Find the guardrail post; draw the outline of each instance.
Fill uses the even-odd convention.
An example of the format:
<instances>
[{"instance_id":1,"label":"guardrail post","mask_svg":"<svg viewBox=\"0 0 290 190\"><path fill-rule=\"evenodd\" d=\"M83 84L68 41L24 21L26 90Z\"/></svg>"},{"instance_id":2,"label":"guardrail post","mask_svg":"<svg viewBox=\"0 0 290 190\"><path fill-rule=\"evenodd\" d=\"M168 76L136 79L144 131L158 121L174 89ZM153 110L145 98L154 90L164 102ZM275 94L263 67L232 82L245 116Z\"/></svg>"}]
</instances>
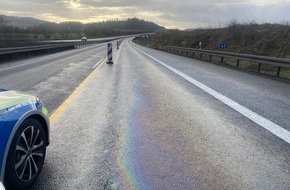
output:
<instances>
[{"instance_id":1,"label":"guardrail post","mask_svg":"<svg viewBox=\"0 0 290 190\"><path fill-rule=\"evenodd\" d=\"M237 58L237 63L236 67L239 68L239 64L240 60L238 59Z\"/></svg>"},{"instance_id":2,"label":"guardrail post","mask_svg":"<svg viewBox=\"0 0 290 190\"><path fill-rule=\"evenodd\" d=\"M225 62L224 61L224 57L221 57L221 63Z\"/></svg>"},{"instance_id":3,"label":"guardrail post","mask_svg":"<svg viewBox=\"0 0 290 190\"><path fill-rule=\"evenodd\" d=\"M260 73L261 63L258 63L257 73Z\"/></svg>"},{"instance_id":4,"label":"guardrail post","mask_svg":"<svg viewBox=\"0 0 290 190\"><path fill-rule=\"evenodd\" d=\"M278 66L277 71L277 75L275 76L279 77L280 76L281 68L282 67Z\"/></svg>"},{"instance_id":5,"label":"guardrail post","mask_svg":"<svg viewBox=\"0 0 290 190\"><path fill-rule=\"evenodd\" d=\"M209 60L211 63L212 59L212 55L210 55Z\"/></svg>"},{"instance_id":6,"label":"guardrail post","mask_svg":"<svg viewBox=\"0 0 290 190\"><path fill-rule=\"evenodd\" d=\"M200 53L200 59L202 59L202 53Z\"/></svg>"}]
</instances>

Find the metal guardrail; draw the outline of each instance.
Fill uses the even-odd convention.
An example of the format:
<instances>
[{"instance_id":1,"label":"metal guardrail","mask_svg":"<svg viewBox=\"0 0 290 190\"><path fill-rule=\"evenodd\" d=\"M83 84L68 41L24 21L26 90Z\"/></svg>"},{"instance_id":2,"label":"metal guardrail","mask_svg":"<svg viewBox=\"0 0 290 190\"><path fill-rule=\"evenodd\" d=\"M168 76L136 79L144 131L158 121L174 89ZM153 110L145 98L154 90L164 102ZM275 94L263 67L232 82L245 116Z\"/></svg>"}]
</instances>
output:
<instances>
[{"instance_id":1,"label":"metal guardrail","mask_svg":"<svg viewBox=\"0 0 290 190\"><path fill-rule=\"evenodd\" d=\"M87 41L73 40L56 40L42 41L38 41L39 44L42 44L40 45L32 45L20 47L0 48L0 56L12 55L24 53L35 52L46 50L50 50L60 48L78 48L83 47L90 44L101 43L111 41L117 39L121 39L125 37L109 37L107 38L91 39Z\"/></svg>"},{"instance_id":2,"label":"metal guardrail","mask_svg":"<svg viewBox=\"0 0 290 190\"><path fill-rule=\"evenodd\" d=\"M20 53L31 52L45 50L60 48L68 48L70 47L75 48L80 47L85 45L87 43L79 42L77 43L69 43L53 44L49 44L33 46L20 47L6 48L0 48L0 55L4 55Z\"/></svg>"},{"instance_id":3,"label":"metal guardrail","mask_svg":"<svg viewBox=\"0 0 290 190\"><path fill-rule=\"evenodd\" d=\"M2 48L0 48L0 56L4 57L6 56L24 53L33 52L38 52L38 51L54 49L61 48L69 48L69 47L73 48L77 48L85 46L90 44L108 42L114 40L122 39L125 38L130 37L134 37L137 35L154 34L152 33L145 33L143 34L138 34L119 36L102 38L90 39L86 41L74 40L55 40L37 41L37 43L41 44L42 42L42 45L32 45L20 47ZM28 42L32 42L27 39L26 40ZM4 40L2 39L0 39L0 40ZM14 39L9 39L12 40Z\"/></svg>"},{"instance_id":4,"label":"metal guardrail","mask_svg":"<svg viewBox=\"0 0 290 190\"><path fill-rule=\"evenodd\" d=\"M225 58L237 59L236 66L237 67L239 67L240 61L241 60L247 61L254 62L258 64L257 71L259 73L261 68L261 64L265 64L270 65L277 66L277 75L275 76L279 77L281 70L281 68L290 68L290 59L277 58L264 56L260 56L245 54L234 53L228 52L215 51L209 50L205 50L189 48L185 48L173 46L165 46L163 47L159 47L159 50L165 51L171 53L173 53L185 56L190 56L190 53L193 58L195 54L199 54L199 57L201 60L203 55L209 55L209 61L212 61L212 56L216 56L221 58L221 62L223 63Z\"/></svg>"}]
</instances>

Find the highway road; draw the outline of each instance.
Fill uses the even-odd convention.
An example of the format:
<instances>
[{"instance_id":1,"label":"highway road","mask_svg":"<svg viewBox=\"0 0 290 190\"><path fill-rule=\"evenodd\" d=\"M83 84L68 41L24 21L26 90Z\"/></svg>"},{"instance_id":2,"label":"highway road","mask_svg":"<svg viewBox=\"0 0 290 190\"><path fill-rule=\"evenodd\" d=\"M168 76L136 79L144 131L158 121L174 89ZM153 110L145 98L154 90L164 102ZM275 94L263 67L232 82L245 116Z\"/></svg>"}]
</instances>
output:
<instances>
[{"instance_id":1,"label":"highway road","mask_svg":"<svg viewBox=\"0 0 290 190\"><path fill-rule=\"evenodd\" d=\"M105 55L105 44L98 45L23 61L0 65L0 87L22 90L37 94L48 106L52 114L77 86L82 88L79 93L72 97L72 101L56 118L51 127L52 142L48 148L45 165L39 179L32 189L186 189L290 189L290 85L282 82L200 61L141 47L127 39L123 41L120 50L114 50L114 65L105 64L102 60ZM85 78L86 82L78 86Z\"/></svg>"},{"instance_id":2,"label":"highway road","mask_svg":"<svg viewBox=\"0 0 290 190\"><path fill-rule=\"evenodd\" d=\"M106 55L106 44L100 44L72 50L24 60L9 62L5 64L0 64L0 84L1 88L11 89L24 91L30 93L35 94L41 98L51 112L53 112L74 90L94 68L98 60L103 59Z\"/></svg>"}]
</instances>

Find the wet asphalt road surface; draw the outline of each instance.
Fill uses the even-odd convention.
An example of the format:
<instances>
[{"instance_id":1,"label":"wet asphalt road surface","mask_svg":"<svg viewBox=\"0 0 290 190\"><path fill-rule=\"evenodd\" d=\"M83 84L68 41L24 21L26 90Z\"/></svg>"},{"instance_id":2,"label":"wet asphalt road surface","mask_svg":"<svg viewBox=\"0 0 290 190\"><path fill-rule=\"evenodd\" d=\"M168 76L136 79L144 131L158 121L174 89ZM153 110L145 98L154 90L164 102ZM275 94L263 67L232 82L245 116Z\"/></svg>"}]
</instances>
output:
<instances>
[{"instance_id":1,"label":"wet asphalt road surface","mask_svg":"<svg viewBox=\"0 0 290 190\"><path fill-rule=\"evenodd\" d=\"M39 57L16 61L12 61L4 64L0 64L0 87L5 89L18 90L37 95L45 104L51 113L65 100L93 69L94 65L106 56L106 46L105 43L72 50Z\"/></svg>"},{"instance_id":2,"label":"wet asphalt road surface","mask_svg":"<svg viewBox=\"0 0 290 190\"><path fill-rule=\"evenodd\" d=\"M289 131L290 99L290 85L284 83L191 59L140 47L135 45L129 40L125 40L122 44L120 49L114 51L114 65L102 64L98 67L91 80L51 127L51 133L52 141L47 150L47 155L44 167L39 179L32 189L290 189L290 145L286 142L230 107L161 65L138 50L145 52L191 77L285 129ZM51 76L47 81L42 81L45 88L52 88L48 85L55 82ZM88 69L83 73L88 73L93 63L89 61L83 61ZM94 52L87 51L88 57L93 56ZM75 65L79 61L75 58ZM70 75L73 81L74 76ZM57 79L62 78L57 75Z\"/></svg>"}]
</instances>

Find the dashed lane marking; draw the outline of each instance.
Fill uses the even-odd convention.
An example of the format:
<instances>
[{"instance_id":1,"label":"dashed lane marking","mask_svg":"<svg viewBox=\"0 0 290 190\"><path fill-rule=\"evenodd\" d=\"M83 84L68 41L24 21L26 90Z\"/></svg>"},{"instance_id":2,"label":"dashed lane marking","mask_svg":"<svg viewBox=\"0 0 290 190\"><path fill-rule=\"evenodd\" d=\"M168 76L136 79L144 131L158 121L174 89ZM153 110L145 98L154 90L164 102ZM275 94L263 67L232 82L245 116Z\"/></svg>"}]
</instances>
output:
<instances>
[{"instance_id":1,"label":"dashed lane marking","mask_svg":"<svg viewBox=\"0 0 290 190\"><path fill-rule=\"evenodd\" d=\"M92 69L96 69L94 68L98 67L99 64L103 62L105 58L102 58L101 60L92 67Z\"/></svg>"},{"instance_id":2,"label":"dashed lane marking","mask_svg":"<svg viewBox=\"0 0 290 190\"><path fill-rule=\"evenodd\" d=\"M98 68L99 68L105 63L105 59L102 59L100 63L95 67L97 67L91 74L87 76L84 80L74 91L57 109L50 117L50 123L52 126L67 108L75 99L77 96L82 90L91 80L92 78L99 70Z\"/></svg>"}]
</instances>

